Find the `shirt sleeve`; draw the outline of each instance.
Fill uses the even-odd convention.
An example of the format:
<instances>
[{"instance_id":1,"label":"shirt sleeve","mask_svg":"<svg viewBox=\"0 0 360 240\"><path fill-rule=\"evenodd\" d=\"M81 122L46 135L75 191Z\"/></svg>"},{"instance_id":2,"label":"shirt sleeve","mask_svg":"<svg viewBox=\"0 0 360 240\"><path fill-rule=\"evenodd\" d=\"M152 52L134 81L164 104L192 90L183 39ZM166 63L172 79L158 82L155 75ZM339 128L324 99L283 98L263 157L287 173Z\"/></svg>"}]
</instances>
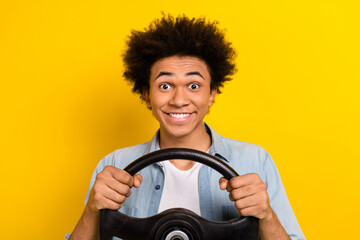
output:
<instances>
[{"instance_id":1,"label":"shirt sleeve","mask_svg":"<svg viewBox=\"0 0 360 240\"><path fill-rule=\"evenodd\" d=\"M291 239L298 240L304 240L305 237L298 223L287 196L282 182L279 173L275 164L270 155L267 153L265 158L263 170L266 178L265 182L270 200L270 204L272 208L276 214L280 222L287 233Z\"/></svg>"}]
</instances>

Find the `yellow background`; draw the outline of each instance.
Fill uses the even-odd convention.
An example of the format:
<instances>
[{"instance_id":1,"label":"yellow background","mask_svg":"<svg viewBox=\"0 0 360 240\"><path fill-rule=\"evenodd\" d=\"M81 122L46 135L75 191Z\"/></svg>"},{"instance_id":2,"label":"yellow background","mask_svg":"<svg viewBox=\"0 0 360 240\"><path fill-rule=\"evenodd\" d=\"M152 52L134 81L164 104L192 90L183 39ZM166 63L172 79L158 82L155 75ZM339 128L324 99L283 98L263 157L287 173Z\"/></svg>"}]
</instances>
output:
<instances>
[{"instance_id":1,"label":"yellow background","mask_svg":"<svg viewBox=\"0 0 360 240\"><path fill-rule=\"evenodd\" d=\"M0 186L1 202L0 239L62 239L66 232L71 232L83 210L83 202L92 172L100 159L115 149L143 142L150 139L158 126L151 114L123 80L120 55L124 47L124 41L132 28L142 29L153 19L161 16L160 11L175 14L185 13L191 16L204 16L220 22L220 28L227 28L227 36L233 43L238 53L237 63L238 71L234 80L226 85L206 120L218 133L228 137L261 145L272 154L280 172L293 208L304 233L308 239L359 239L359 162L360 158L359 135L359 79L359 19L355 16L360 12L356 1L313 0L295 1L276 0L250 1L107 1L39 1L13 1L0 2L0 45L1 163Z\"/></svg>"}]
</instances>

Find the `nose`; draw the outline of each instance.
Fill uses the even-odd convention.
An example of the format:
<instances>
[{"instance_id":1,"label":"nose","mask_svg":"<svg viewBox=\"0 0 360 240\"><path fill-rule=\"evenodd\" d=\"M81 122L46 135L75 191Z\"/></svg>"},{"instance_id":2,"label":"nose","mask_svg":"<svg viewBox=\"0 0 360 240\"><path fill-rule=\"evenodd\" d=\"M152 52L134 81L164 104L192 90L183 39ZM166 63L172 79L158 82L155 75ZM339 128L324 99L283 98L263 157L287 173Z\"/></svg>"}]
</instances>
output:
<instances>
[{"instance_id":1,"label":"nose","mask_svg":"<svg viewBox=\"0 0 360 240\"><path fill-rule=\"evenodd\" d=\"M169 104L174 106L179 107L185 106L189 104L189 99L185 89L181 88L176 88L169 103Z\"/></svg>"}]
</instances>

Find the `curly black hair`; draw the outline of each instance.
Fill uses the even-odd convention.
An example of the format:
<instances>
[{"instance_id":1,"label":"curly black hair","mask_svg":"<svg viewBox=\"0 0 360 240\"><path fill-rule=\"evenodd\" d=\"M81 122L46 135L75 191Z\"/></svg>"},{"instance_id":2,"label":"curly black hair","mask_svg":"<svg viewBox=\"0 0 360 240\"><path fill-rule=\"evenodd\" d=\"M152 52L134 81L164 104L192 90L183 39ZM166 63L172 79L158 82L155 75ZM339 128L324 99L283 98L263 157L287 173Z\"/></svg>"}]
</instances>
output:
<instances>
[{"instance_id":1,"label":"curly black hair","mask_svg":"<svg viewBox=\"0 0 360 240\"><path fill-rule=\"evenodd\" d=\"M217 28L218 21L213 22L207 21L204 17L198 18L190 18L184 15L175 18L169 15L163 14L162 18L154 20L149 26L142 31L133 30L127 41L127 48L122 56L125 69L123 76L133 85L132 92L139 93L142 100L144 91L148 91L150 86L149 80L150 78L150 70L153 64L157 61L164 58L174 56L192 56L203 60L208 66L211 78L211 89L216 89L218 93L221 93L220 89L225 81L229 81L236 70L234 60L236 54L230 43L224 39L224 32Z\"/></svg>"}]
</instances>

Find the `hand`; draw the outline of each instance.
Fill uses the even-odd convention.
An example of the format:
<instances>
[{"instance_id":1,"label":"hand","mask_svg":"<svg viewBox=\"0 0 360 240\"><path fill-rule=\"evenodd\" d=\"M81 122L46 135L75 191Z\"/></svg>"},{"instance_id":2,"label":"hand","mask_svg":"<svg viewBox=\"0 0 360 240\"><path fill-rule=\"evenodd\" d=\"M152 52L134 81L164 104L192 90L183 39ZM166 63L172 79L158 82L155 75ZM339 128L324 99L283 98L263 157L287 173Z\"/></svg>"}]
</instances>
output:
<instances>
[{"instance_id":1,"label":"hand","mask_svg":"<svg viewBox=\"0 0 360 240\"><path fill-rule=\"evenodd\" d=\"M131 196L131 188L134 187L139 188L142 181L142 176L138 174L134 176L131 175L125 171L112 166L106 166L101 173L96 176L96 179L89 196L88 205L91 211L98 213L101 209L109 209L116 210L121 208L127 197Z\"/></svg>"},{"instance_id":2,"label":"hand","mask_svg":"<svg viewBox=\"0 0 360 240\"><path fill-rule=\"evenodd\" d=\"M229 193L229 199L234 202L238 212L240 214L243 216L253 216L262 219L270 218L272 215L272 210L270 206L269 198L267 193L267 189L265 183L261 179L258 174L251 173L229 179L231 180L229 181L224 178L219 179L220 189L224 190L226 189Z\"/></svg>"}]
</instances>

